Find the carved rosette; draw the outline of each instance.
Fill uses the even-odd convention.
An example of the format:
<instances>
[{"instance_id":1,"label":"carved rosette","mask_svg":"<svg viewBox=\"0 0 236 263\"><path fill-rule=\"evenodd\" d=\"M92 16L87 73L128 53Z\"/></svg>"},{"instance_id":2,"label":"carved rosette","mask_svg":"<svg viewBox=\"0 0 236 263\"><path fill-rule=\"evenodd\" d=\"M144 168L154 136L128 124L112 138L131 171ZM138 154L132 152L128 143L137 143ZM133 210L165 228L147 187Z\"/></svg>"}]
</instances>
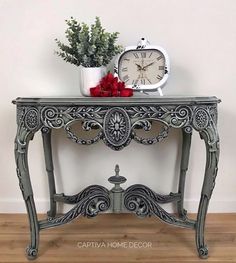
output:
<instances>
[{"instance_id":1,"label":"carved rosette","mask_svg":"<svg viewBox=\"0 0 236 263\"><path fill-rule=\"evenodd\" d=\"M110 147L115 149L116 150L122 149L122 148L130 143L131 139L130 137L131 127L130 119L127 113L124 109L118 107L108 110L104 118L103 126L104 134L104 142Z\"/></svg>"},{"instance_id":2,"label":"carved rosette","mask_svg":"<svg viewBox=\"0 0 236 263\"><path fill-rule=\"evenodd\" d=\"M23 106L17 106L17 123L18 127L17 134L17 138L16 143L21 143L19 144L25 145L28 136L30 136L39 130L42 124L40 116L40 108L28 106L27 107Z\"/></svg>"},{"instance_id":3,"label":"carved rosette","mask_svg":"<svg viewBox=\"0 0 236 263\"><path fill-rule=\"evenodd\" d=\"M193 120L193 124L196 130L202 130L206 128L209 124L209 113L206 108L200 107L198 107L194 112Z\"/></svg>"},{"instance_id":4,"label":"carved rosette","mask_svg":"<svg viewBox=\"0 0 236 263\"><path fill-rule=\"evenodd\" d=\"M35 130L39 127L40 123L40 117L38 109L34 108L29 108L25 115L25 125L27 129L31 131Z\"/></svg>"},{"instance_id":5,"label":"carved rosette","mask_svg":"<svg viewBox=\"0 0 236 263\"><path fill-rule=\"evenodd\" d=\"M193 119L192 124L193 128L199 132L201 137L201 139L202 137L211 149L212 152L218 151L219 145L219 137L217 129L217 109L216 105L211 105L213 106L206 106L204 107L200 106L195 108L193 115Z\"/></svg>"}]
</instances>

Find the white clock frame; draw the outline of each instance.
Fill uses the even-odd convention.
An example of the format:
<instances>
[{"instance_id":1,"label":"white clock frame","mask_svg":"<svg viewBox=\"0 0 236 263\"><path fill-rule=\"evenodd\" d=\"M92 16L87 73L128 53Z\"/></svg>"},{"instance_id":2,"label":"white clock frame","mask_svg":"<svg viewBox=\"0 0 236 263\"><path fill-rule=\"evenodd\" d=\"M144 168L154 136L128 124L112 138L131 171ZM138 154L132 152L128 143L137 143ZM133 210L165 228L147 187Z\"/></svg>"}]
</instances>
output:
<instances>
[{"instance_id":1,"label":"white clock frame","mask_svg":"<svg viewBox=\"0 0 236 263\"><path fill-rule=\"evenodd\" d=\"M146 45L142 46L138 45L139 46L127 46L124 50L117 58L115 62L114 71L114 75L121 81L122 81L119 76L119 63L121 58L125 53L130 51L145 50L156 50L160 51L163 55L165 60L165 66L164 64L165 70L165 72L163 78L157 83L152 85L148 84L150 85L127 85L128 88L132 88L135 91L146 91L153 92L158 90L161 96L163 96L162 89L165 85L169 76L170 70L170 66L169 57L166 51L162 47L154 45Z\"/></svg>"}]
</instances>

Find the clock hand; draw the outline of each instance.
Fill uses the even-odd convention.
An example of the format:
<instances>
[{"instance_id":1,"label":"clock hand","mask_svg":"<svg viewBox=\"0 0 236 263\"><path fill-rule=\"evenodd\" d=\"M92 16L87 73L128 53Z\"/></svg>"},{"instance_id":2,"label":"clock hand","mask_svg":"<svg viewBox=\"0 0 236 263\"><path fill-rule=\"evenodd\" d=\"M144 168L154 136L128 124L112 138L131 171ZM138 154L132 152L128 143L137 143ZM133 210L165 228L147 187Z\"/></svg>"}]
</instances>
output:
<instances>
[{"instance_id":1,"label":"clock hand","mask_svg":"<svg viewBox=\"0 0 236 263\"><path fill-rule=\"evenodd\" d=\"M139 64L135 63L135 65L137 65L139 71L143 69L142 68Z\"/></svg>"},{"instance_id":2,"label":"clock hand","mask_svg":"<svg viewBox=\"0 0 236 263\"><path fill-rule=\"evenodd\" d=\"M145 70L145 69L155 63L153 62L143 67L142 69Z\"/></svg>"}]
</instances>

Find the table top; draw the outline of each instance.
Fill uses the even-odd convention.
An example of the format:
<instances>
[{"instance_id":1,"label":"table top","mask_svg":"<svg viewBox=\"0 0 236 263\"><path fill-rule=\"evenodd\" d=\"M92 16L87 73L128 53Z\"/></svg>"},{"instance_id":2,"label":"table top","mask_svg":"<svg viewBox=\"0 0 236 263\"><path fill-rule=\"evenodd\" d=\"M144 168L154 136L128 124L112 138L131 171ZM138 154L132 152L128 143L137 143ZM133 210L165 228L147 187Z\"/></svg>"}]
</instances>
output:
<instances>
[{"instance_id":1,"label":"table top","mask_svg":"<svg viewBox=\"0 0 236 263\"><path fill-rule=\"evenodd\" d=\"M164 97L156 96L152 96L142 95L144 96L124 97L19 97L12 101L13 104L19 105L34 106L55 105L66 105L70 106L77 105L105 105L118 106L131 105L129 104L136 105L169 105L173 104L184 105L212 104L214 104L221 102L221 100L214 96L207 97L183 96L162 96Z\"/></svg>"}]
</instances>

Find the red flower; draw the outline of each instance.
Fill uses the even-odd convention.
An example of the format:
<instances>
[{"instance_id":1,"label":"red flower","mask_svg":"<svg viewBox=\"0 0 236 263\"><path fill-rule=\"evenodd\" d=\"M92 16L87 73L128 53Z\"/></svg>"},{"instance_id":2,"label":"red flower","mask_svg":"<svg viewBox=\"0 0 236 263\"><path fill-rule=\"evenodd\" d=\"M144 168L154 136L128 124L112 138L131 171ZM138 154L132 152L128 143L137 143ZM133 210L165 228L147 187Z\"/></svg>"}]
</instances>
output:
<instances>
[{"instance_id":1,"label":"red flower","mask_svg":"<svg viewBox=\"0 0 236 263\"><path fill-rule=\"evenodd\" d=\"M118 88L120 91L124 89L125 89L125 83L123 82L119 82L118 84Z\"/></svg>"},{"instance_id":2,"label":"red flower","mask_svg":"<svg viewBox=\"0 0 236 263\"><path fill-rule=\"evenodd\" d=\"M98 87L90 88L90 92L91 96L95 97L99 97L100 95L100 88L97 86Z\"/></svg>"},{"instance_id":3,"label":"red flower","mask_svg":"<svg viewBox=\"0 0 236 263\"><path fill-rule=\"evenodd\" d=\"M123 89L120 93L120 96L123 97L128 97L133 96L133 89L127 88Z\"/></svg>"},{"instance_id":4,"label":"red flower","mask_svg":"<svg viewBox=\"0 0 236 263\"><path fill-rule=\"evenodd\" d=\"M118 78L113 76L111 73L108 73L107 75L102 78L100 82L96 87L90 88L90 92L91 96L96 97L128 97L133 95L133 89L127 88L125 87L125 83L118 80Z\"/></svg>"},{"instance_id":5,"label":"red flower","mask_svg":"<svg viewBox=\"0 0 236 263\"><path fill-rule=\"evenodd\" d=\"M103 97L111 97L111 91L108 90L104 90L100 92L100 96Z\"/></svg>"}]
</instances>

